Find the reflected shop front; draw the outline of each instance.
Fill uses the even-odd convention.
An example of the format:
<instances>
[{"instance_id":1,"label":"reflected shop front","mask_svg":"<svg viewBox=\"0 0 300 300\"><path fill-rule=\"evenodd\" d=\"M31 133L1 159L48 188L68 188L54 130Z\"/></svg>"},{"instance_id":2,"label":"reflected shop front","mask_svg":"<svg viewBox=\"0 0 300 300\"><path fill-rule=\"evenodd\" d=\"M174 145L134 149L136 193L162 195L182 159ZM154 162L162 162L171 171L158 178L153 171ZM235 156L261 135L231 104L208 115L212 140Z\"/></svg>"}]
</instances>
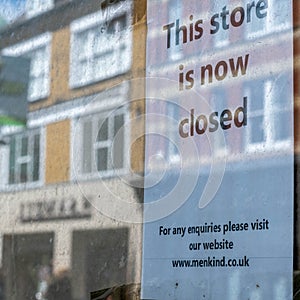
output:
<instances>
[{"instance_id":1,"label":"reflected shop front","mask_svg":"<svg viewBox=\"0 0 300 300\"><path fill-rule=\"evenodd\" d=\"M300 233L298 195L299 183L299 88L300 4L295 0L203 0L2 0L0 9L0 300L50 300L54 299L87 300L189 299L270 300L300 299Z\"/></svg>"}]
</instances>

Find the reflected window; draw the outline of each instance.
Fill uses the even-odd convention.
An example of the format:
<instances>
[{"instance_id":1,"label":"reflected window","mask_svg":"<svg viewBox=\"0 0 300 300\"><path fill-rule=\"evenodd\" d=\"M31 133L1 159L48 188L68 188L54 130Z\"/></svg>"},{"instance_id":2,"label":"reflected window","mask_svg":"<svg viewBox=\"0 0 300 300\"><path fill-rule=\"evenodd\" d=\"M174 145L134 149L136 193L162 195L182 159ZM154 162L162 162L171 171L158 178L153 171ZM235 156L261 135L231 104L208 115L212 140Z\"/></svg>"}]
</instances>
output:
<instances>
[{"instance_id":1,"label":"reflected window","mask_svg":"<svg viewBox=\"0 0 300 300\"><path fill-rule=\"evenodd\" d=\"M9 166L8 185L17 184L31 182L35 182L39 181L40 177L40 146L41 136L39 130L32 130L19 134L15 135L10 138L9 149Z\"/></svg>"},{"instance_id":2,"label":"reflected window","mask_svg":"<svg viewBox=\"0 0 300 300\"><path fill-rule=\"evenodd\" d=\"M30 58L30 73L29 78L28 97L28 101L33 102L44 98L48 96L50 91L50 51L51 33L46 33L44 34L29 40L5 49L3 50L3 54L9 56L22 56Z\"/></svg>"},{"instance_id":3,"label":"reflected window","mask_svg":"<svg viewBox=\"0 0 300 300\"><path fill-rule=\"evenodd\" d=\"M278 1L272 0L274 1L269 1L269 5L271 13L271 17L269 18L269 22L268 26L270 27L268 31L278 31L286 29L290 27L291 26L290 22L291 18L289 15L291 12L289 8L290 8L290 3L287 1Z\"/></svg>"},{"instance_id":4,"label":"reflected window","mask_svg":"<svg viewBox=\"0 0 300 300\"><path fill-rule=\"evenodd\" d=\"M166 109L167 123L167 128L168 132L166 132L166 137L168 137L167 152L166 158L167 157L169 162L172 163L178 162L180 159L179 146L180 148L180 141L178 137L178 128L177 124L179 117L179 111L178 100L172 100L166 102Z\"/></svg>"},{"instance_id":5,"label":"reflected window","mask_svg":"<svg viewBox=\"0 0 300 300\"><path fill-rule=\"evenodd\" d=\"M266 17L260 18L262 19L257 18L255 14L254 13L250 14L251 20L253 21L248 22L245 26L246 30L246 37L250 39L254 39L265 34L267 34L269 18L269 10L266 9L262 11L265 13L266 13ZM254 22L252 19L255 19ZM251 10L255 11L254 9ZM247 3L247 1L244 2Z\"/></svg>"},{"instance_id":6,"label":"reflected window","mask_svg":"<svg viewBox=\"0 0 300 300\"><path fill-rule=\"evenodd\" d=\"M98 174L106 176L113 175L115 171L123 170L125 166L125 155L126 131L124 127L126 116L126 112L123 108L113 112L108 112L91 115L81 118L78 125L79 127L79 136L80 140L79 144L81 149L78 163L80 163L79 172L82 175L89 175Z\"/></svg>"},{"instance_id":7,"label":"reflected window","mask_svg":"<svg viewBox=\"0 0 300 300\"><path fill-rule=\"evenodd\" d=\"M274 1L265 1L261 2L262 7L266 7L260 12L265 16L261 18L257 18L254 12L256 10L252 9L253 13L250 17L257 19L248 23L246 29L246 34L248 38L255 38L261 36L265 34L269 34L273 32L285 30L291 26L290 21L290 15L289 17L290 12L289 8L290 4L286 1L278 1L272 0ZM249 1L244 1L246 5Z\"/></svg>"},{"instance_id":8,"label":"reflected window","mask_svg":"<svg viewBox=\"0 0 300 300\"><path fill-rule=\"evenodd\" d=\"M218 47L223 47L228 46L229 42L229 30L225 30L221 28L217 34L213 35L214 41L215 46Z\"/></svg>"},{"instance_id":9,"label":"reflected window","mask_svg":"<svg viewBox=\"0 0 300 300\"><path fill-rule=\"evenodd\" d=\"M292 90L289 84L292 79L288 76L282 75L273 81L269 80L258 80L248 83L248 88L246 89L248 97L248 115L249 121L247 125L248 134L247 137L247 148L250 150L256 150L268 148L273 149L289 147L289 143L292 132L292 123L289 118L292 107L291 95Z\"/></svg>"},{"instance_id":10,"label":"reflected window","mask_svg":"<svg viewBox=\"0 0 300 300\"><path fill-rule=\"evenodd\" d=\"M26 3L26 13L28 17L32 17L33 16L44 12L54 7L54 0L27 0Z\"/></svg>"},{"instance_id":11,"label":"reflected window","mask_svg":"<svg viewBox=\"0 0 300 300\"><path fill-rule=\"evenodd\" d=\"M211 25L211 30L214 32L210 35L213 39L214 46L219 47L224 47L229 45L230 39L229 33L231 31L229 26L225 26L223 29L223 22L221 21L221 17L217 17L216 19L212 19L213 23ZM217 14L217 13L219 9L219 3L215 1L212 5L211 9ZM226 7L228 11L232 11L232 5L227 5ZM224 25L229 25L228 20Z\"/></svg>"},{"instance_id":12,"label":"reflected window","mask_svg":"<svg viewBox=\"0 0 300 300\"><path fill-rule=\"evenodd\" d=\"M210 137L210 145L212 153L215 156L222 156L226 155L228 151L227 146L226 139L227 133L224 131L218 130L215 132ZM228 106L228 97L226 93L226 90L221 88L215 88L212 94L211 95L212 107L216 112L220 112L227 108Z\"/></svg>"},{"instance_id":13,"label":"reflected window","mask_svg":"<svg viewBox=\"0 0 300 300\"><path fill-rule=\"evenodd\" d=\"M71 24L71 54L70 87L78 87L112 77L126 72L130 69L131 63L131 49L132 39L130 26L131 24L131 14L129 1L121 2L107 7L107 8L96 13L86 16L75 21Z\"/></svg>"},{"instance_id":14,"label":"reflected window","mask_svg":"<svg viewBox=\"0 0 300 300\"><path fill-rule=\"evenodd\" d=\"M179 28L184 27L184 26L183 22L182 24L179 22L182 22L181 18L183 7L182 9L182 4L181 0L171 0L173 1L169 1L168 6L169 4L168 10L169 14L168 19L169 17L169 24L175 22L175 24L177 19ZM175 46L174 39L174 34L175 30L172 32L171 37L171 46L169 50L169 59L173 61L175 61L181 59L183 55L183 39L184 31L185 30L181 29L178 34L179 44Z\"/></svg>"}]
</instances>

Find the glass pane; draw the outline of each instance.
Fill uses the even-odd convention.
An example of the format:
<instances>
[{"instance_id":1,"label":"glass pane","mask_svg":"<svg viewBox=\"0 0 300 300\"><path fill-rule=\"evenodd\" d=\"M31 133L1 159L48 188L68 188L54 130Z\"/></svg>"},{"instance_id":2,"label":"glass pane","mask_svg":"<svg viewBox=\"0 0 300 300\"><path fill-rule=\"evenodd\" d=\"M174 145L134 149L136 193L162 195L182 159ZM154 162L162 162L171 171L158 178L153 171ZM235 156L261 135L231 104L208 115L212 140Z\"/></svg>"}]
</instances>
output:
<instances>
[{"instance_id":1,"label":"glass pane","mask_svg":"<svg viewBox=\"0 0 300 300\"><path fill-rule=\"evenodd\" d=\"M107 170L108 164L108 149L106 148L101 148L96 150L97 156L97 170L99 171L103 171Z\"/></svg>"},{"instance_id":2,"label":"glass pane","mask_svg":"<svg viewBox=\"0 0 300 300\"><path fill-rule=\"evenodd\" d=\"M251 132L251 136L250 143L261 143L265 141L265 133L266 127L265 129L263 117L254 117L252 121Z\"/></svg>"},{"instance_id":3,"label":"glass pane","mask_svg":"<svg viewBox=\"0 0 300 300\"><path fill-rule=\"evenodd\" d=\"M105 34L104 35L106 28L107 24L106 23L98 26L92 30L93 41L91 50L93 51L93 55L96 56L99 54L101 54L102 50L103 49L107 46L106 44L110 42L107 38Z\"/></svg>"},{"instance_id":4,"label":"glass pane","mask_svg":"<svg viewBox=\"0 0 300 300\"><path fill-rule=\"evenodd\" d=\"M27 170L28 166L27 163L24 163L20 165L20 180L21 184L23 182L27 182Z\"/></svg>"},{"instance_id":5,"label":"glass pane","mask_svg":"<svg viewBox=\"0 0 300 300\"><path fill-rule=\"evenodd\" d=\"M289 113L284 111L276 114L276 115L274 118L274 129L275 127L274 134L274 140L277 141L282 141L286 140L291 136L292 130L290 122L286 121L289 119Z\"/></svg>"},{"instance_id":6,"label":"glass pane","mask_svg":"<svg viewBox=\"0 0 300 300\"><path fill-rule=\"evenodd\" d=\"M98 122L98 130L97 141L104 141L108 140L108 125L109 127L108 119L102 120L101 118Z\"/></svg>"},{"instance_id":7,"label":"glass pane","mask_svg":"<svg viewBox=\"0 0 300 300\"><path fill-rule=\"evenodd\" d=\"M43 49L38 49L31 53L30 54L29 56L31 57L31 76L36 77L41 76L41 74L45 72L45 49L41 48Z\"/></svg>"},{"instance_id":8,"label":"glass pane","mask_svg":"<svg viewBox=\"0 0 300 300\"><path fill-rule=\"evenodd\" d=\"M21 140L21 156L26 156L28 153L28 138L26 137L22 137Z\"/></svg>"},{"instance_id":9,"label":"glass pane","mask_svg":"<svg viewBox=\"0 0 300 300\"><path fill-rule=\"evenodd\" d=\"M288 3L285 1L281 1L278 3L270 3L271 9L273 10L274 20L272 20L273 30L283 30L287 28L288 28L290 21L288 17L287 19L287 14L282 12L284 12L287 11L288 7Z\"/></svg>"},{"instance_id":10,"label":"glass pane","mask_svg":"<svg viewBox=\"0 0 300 300\"><path fill-rule=\"evenodd\" d=\"M34 135L33 148L33 159L32 157L33 169L32 180L35 181L39 180L39 176L40 160L40 135Z\"/></svg>"},{"instance_id":11,"label":"glass pane","mask_svg":"<svg viewBox=\"0 0 300 300\"><path fill-rule=\"evenodd\" d=\"M250 107L252 111L260 111L264 109L265 101L265 95L266 83L264 80L261 80L257 81L253 81L247 84L247 89L251 90L249 101Z\"/></svg>"},{"instance_id":12,"label":"glass pane","mask_svg":"<svg viewBox=\"0 0 300 300\"><path fill-rule=\"evenodd\" d=\"M119 129L123 129L124 132L124 115L122 114L123 115L118 115L114 116L114 136L118 135L116 134L121 130Z\"/></svg>"},{"instance_id":13,"label":"glass pane","mask_svg":"<svg viewBox=\"0 0 300 300\"><path fill-rule=\"evenodd\" d=\"M124 133L125 135L124 128L124 115L118 115L114 117L114 131L113 152L113 168L116 169L120 169L123 167L124 163L124 151L126 151L124 147Z\"/></svg>"},{"instance_id":14,"label":"glass pane","mask_svg":"<svg viewBox=\"0 0 300 300\"><path fill-rule=\"evenodd\" d=\"M11 138L10 141L10 147L9 164L9 183L11 184L15 183L15 164L16 146L16 140L15 138Z\"/></svg>"},{"instance_id":15,"label":"glass pane","mask_svg":"<svg viewBox=\"0 0 300 300\"><path fill-rule=\"evenodd\" d=\"M83 122L82 145L83 152L82 159L82 172L84 173L88 173L92 172L92 149L93 145L92 128L92 122L90 121L88 122Z\"/></svg>"},{"instance_id":16,"label":"glass pane","mask_svg":"<svg viewBox=\"0 0 300 300\"><path fill-rule=\"evenodd\" d=\"M87 57L88 49L89 48L88 39L89 31L82 31L84 32L77 33L75 37L76 41L76 46L78 49L78 59L82 60L82 59Z\"/></svg>"},{"instance_id":17,"label":"glass pane","mask_svg":"<svg viewBox=\"0 0 300 300\"><path fill-rule=\"evenodd\" d=\"M114 34L122 31L126 29L127 21L126 23L126 18L127 18L125 14L113 19L109 22L109 25L107 31L108 34Z\"/></svg>"},{"instance_id":18,"label":"glass pane","mask_svg":"<svg viewBox=\"0 0 300 300\"><path fill-rule=\"evenodd\" d=\"M292 105L289 100L291 95L291 91L290 90L288 94L282 87L284 86L293 79L287 74L282 74L281 76L277 78L277 80L273 82L272 89L272 101L271 99L272 105L272 110L276 111L280 111L287 110L291 109L291 105Z\"/></svg>"}]
</instances>

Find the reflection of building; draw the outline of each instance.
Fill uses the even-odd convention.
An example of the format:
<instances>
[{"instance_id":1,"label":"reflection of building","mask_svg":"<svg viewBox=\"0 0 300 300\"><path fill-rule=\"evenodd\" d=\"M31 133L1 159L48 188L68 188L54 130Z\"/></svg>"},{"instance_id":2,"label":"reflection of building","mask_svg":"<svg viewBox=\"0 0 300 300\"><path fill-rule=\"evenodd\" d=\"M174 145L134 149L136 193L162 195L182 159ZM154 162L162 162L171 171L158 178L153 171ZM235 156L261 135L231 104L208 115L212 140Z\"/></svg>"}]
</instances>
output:
<instances>
[{"instance_id":1,"label":"reflection of building","mask_svg":"<svg viewBox=\"0 0 300 300\"><path fill-rule=\"evenodd\" d=\"M10 26L1 31L1 54L13 57L27 57L31 60L28 94L28 116L26 129L2 128L8 145L1 145L0 153L1 163L1 236L2 254L1 263L5 278L6 299L32 299L37 289L38 273L41 266L51 265L54 273L67 268L71 273L72 290L74 299L88 299L91 291L127 284L129 288L123 293L138 294L138 287L134 285L140 281L141 231L140 225L134 225L131 220L141 219L141 211L122 212L122 218L128 222L118 221L116 201L140 203L139 187L131 187L130 173L143 171L143 140L131 141L139 129L143 133L143 122L134 128L130 126L130 119L143 114L143 102L129 100L140 94L140 87L128 82L118 85L134 77L143 76L145 40L144 23L145 1L78 1L27 1L26 14Z\"/></svg>"}]
</instances>

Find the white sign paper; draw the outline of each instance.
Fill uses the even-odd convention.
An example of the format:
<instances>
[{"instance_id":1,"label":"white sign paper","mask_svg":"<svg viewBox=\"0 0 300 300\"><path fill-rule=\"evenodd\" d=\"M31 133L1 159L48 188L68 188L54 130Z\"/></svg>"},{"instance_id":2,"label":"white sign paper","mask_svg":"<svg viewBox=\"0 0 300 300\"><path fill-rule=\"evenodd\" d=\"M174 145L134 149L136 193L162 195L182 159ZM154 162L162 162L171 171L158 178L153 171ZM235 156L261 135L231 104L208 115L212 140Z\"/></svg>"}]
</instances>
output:
<instances>
[{"instance_id":1,"label":"white sign paper","mask_svg":"<svg viewBox=\"0 0 300 300\"><path fill-rule=\"evenodd\" d=\"M230 300L253 299L292 299L293 205L293 114L292 17L291 1L260 0L252 1L224 1L171 0L167 1L148 1L148 15L147 66L145 197L142 294L142 299L226 299Z\"/></svg>"}]
</instances>

